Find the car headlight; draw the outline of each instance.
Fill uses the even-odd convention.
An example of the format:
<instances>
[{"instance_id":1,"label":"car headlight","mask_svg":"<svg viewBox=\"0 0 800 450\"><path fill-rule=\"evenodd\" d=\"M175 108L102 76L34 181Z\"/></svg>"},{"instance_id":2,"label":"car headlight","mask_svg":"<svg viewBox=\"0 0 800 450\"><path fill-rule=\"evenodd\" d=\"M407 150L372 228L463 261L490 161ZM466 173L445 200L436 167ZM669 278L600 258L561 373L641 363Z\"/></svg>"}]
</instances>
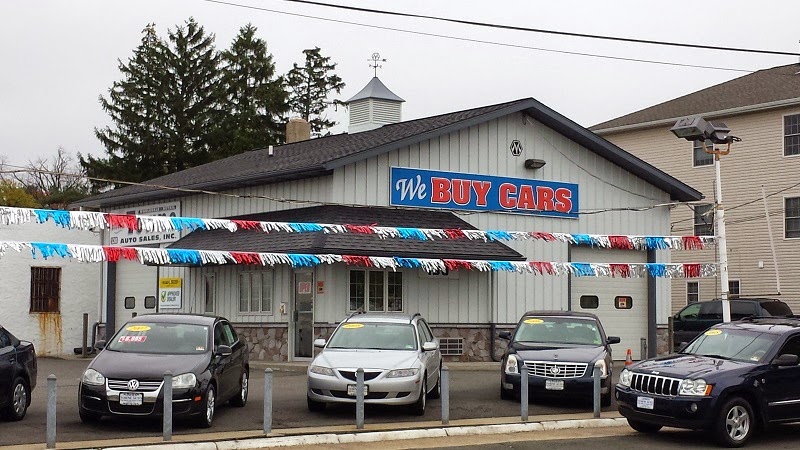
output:
<instances>
[{"instance_id":1,"label":"car headlight","mask_svg":"<svg viewBox=\"0 0 800 450\"><path fill-rule=\"evenodd\" d=\"M509 355L506 361L505 368L505 372L509 374L519 374L519 365L517 357L512 355Z\"/></svg>"},{"instance_id":2,"label":"car headlight","mask_svg":"<svg viewBox=\"0 0 800 450\"><path fill-rule=\"evenodd\" d=\"M686 379L681 381L679 391L679 395L696 396L705 396L710 395L713 385L709 385L705 380L701 379L693 380Z\"/></svg>"},{"instance_id":3,"label":"car headlight","mask_svg":"<svg viewBox=\"0 0 800 450\"><path fill-rule=\"evenodd\" d=\"M407 369L398 369L392 370L387 374L387 378L404 377L411 377L415 376L419 373L419 369L413 368Z\"/></svg>"},{"instance_id":4,"label":"car headlight","mask_svg":"<svg viewBox=\"0 0 800 450\"><path fill-rule=\"evenodd\" d=\"M105 384L105 377L97 371L93 369L89 368L90 369L85 370L81 380L84 384L97 386L101 386Z\"/></svg>"},{"instance_id":5,"label":"car headlight","mask_svg":"<svg viewBox=\"0 0 800 450\"><path fill-rule=\"evenodd\" d=\"M606 378L608 375L607 369L607 365L605 359L599 359L594 365L595 367L599 367L600 369L600 374L601 378Z\"/></svg>"},{"instance_id":6,"label":"car headlight","mask_svg":"<svg viewBox=\"0 0 800 450\"><path fill-rule=\"evenodd\" d=\"M619 384L624 385L622 386L630 387L632 380L633 372L627 369L623 369L621 373L620 374L619 380Z\"/></svg>"},{"instance_id":7,"label":"car headlight","mask_svg":"<svg viewBox=\"0 0 800 450\"><path fill-rule=\"evenodd\" d=\"M335 376L334 371L330 368L320 366L312 365L310 366L309 367L309 372L312 373L322 375L331 376Z\"/></svg>"},{"instance_id":8,"label":"car headlight","mask_svg":"<svg viewBox=\"0 0 800 450\"><path fill-rule=\"evenodd\" d=\"M197 380L195 374L191 373L186 373L172 377L172 388L191 388L196 386Z\"/></svg>"}]
</instances>

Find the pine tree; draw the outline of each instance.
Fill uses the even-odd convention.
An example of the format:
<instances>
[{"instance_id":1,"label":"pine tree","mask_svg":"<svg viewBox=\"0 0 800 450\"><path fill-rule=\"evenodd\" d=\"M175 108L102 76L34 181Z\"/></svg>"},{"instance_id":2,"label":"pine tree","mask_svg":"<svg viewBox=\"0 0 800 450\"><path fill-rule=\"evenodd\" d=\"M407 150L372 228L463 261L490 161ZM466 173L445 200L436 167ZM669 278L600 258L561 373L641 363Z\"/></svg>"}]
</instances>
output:
<instances>
[{"instance_id":1,"label":"pine tree","mask_svg":"<svg viewBox=\"0 0 800 450\"><path fill-rule=\"evenodd\" d=\"M329 95L333 92L339 94L346 84L333 71L337 64L331 62L331 58L322 56L319 47L304 50L305 62L302 67L295 63L287 75L287 85L289 89L288 103L291 111L297 113L311 124L312 135L321 136L325 130L336 125L335 121L327 119L324 112L329 106L341 104L339 100L328 101Z\"/></svg>"},{"instance_id":2,"label":"pine tree","mask_svg":"<svg viewBox=\"0 0 800 450\"><path fill-rule=\"evenodd\" d=\"M257 28L249 24L240 29L230 48L222 53L222 85L225 90L224 96L225 112L217 138L217 156L229 156L283 142L285 138L283 117L288 110L287 103L287 95L283 87L284 79L276 76L273 58L268 52L266 41L255 37Z\"/></svg>"}]
</instances>

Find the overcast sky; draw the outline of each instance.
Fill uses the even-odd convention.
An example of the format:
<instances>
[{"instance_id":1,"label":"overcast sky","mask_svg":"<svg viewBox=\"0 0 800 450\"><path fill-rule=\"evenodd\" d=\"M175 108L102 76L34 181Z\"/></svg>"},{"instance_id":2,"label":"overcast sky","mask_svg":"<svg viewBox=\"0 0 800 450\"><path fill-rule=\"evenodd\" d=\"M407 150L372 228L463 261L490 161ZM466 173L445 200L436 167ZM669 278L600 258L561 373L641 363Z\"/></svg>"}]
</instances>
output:
<instances>
[{"instance_id":1,"label":"overcast sky","mask_svg":"<svg viewBox=\"0 0 800 450\"><path fill-rule=\"evenodd\" d=\"M60 145L71 153L103 155L104 151L92 131L109 123L97 100L120 78L116 60L127 61L140 41L146 23L155 22L160 36L192 16L216 37L217 49L227 48L240 27L250 22L258 28L258 36L266 41L280 74L289 70L294 62L302 62L302 50L318 46L338 64L336 72L347 84L340 98L344 101L359 91L374 74L367 61L374 51L387 60L377 74L391 90L404 99L403 119L412 119L532 96L585 127L746 74L739 72L647 64L521 48L517 46L737 69L754 70L798 62L796 57L671 48L483 28L428 20L343 11L276 0L230 0L235 3L291 13L409 31L508 44L504 46L443 38L212 3L203 0L0 1L0 158L11 164L23 165L32 160L51 157ZM676 2L539 0L497 1L445 0L322 0L333 3L525 27L656 40L798 52L800 2L792 0L758 2L743 0ZM336 133L346 131L346 116L342 110L330 116L343 123L332 130Z\"/></svg>"}]
</instances>

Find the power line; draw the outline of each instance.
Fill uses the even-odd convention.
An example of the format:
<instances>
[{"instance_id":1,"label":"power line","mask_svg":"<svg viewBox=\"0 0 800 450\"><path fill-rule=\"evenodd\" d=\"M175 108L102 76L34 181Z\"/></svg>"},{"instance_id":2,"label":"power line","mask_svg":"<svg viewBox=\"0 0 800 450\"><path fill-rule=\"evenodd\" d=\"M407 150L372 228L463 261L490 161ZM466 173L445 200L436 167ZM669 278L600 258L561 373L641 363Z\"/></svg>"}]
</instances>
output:
<instances>
[{"instance_id":1,"label":"power line","mask_svg":"<svg viewBox=\"0 0 800 450\"><path fill-rule=\"evenodd\" d=\"M286 2L312 5L354 11L385 15L418 18L490 28L529 32L574 37L626 42L642 44L713 50L775 55L788 56L800 56L800 53L758 49L681 43L670 41L663 41L629 38L614 36L600 35L552 30L506 25L434 16L358 7L326 3L307 0L282 0ZM204 0L217 3L226 3L218 0Z\"/></svg>"},{"instance_id":2,"label":"power line","mask_svg":"<svg viewBox=\"0 0 800 450\"><path fill-rule=\"evenodd\" d=\"M514 44L486 40L410 30L376 25L298 13L294 13L267 8L241 4L219 0L200 0L205 2L267 12L324 21L397 32L432 37L475 43L514 48L577 56L583 56L604 59L660 65L726 71L744 73L755 73L755 70L715 66L682 63L636 58L632 58L581 52L577 52Z\"/></svg>"}]
</instances>

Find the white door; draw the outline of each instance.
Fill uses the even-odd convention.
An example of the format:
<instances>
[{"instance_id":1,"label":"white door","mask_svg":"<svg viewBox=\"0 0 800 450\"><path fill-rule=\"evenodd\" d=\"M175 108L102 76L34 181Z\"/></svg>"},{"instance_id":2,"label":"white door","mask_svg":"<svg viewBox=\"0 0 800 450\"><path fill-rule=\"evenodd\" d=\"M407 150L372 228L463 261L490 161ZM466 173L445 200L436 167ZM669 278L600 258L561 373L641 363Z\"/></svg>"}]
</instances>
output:
<instances>
[{"instance_id":1,"label":"white door","mask_svg":"<svg viewBox=\"0 0 800 450\"><path fill-rule=\"evenodd\" d=\"M119 261L116 266L116 283L115 316L116 328L118 329L135 315L147 314L156 312L158 291L157 267L146 266L133 261Z\"/></svg>"},{"instance_id":2,"label":"white door","mask_svg":"<svg viewBox=\"0 0 800 450\"><path fill-rule=\"evenodd\" d=\"M598 316L608 336L620 336L621 342L612 346L613 360L625 360L626 352L630 348L634 360L642 359L641 350L641 338L647 338L647 278L593 277L571 277L571 300L572 310L592 313ZM601 263L646 263L646 252L636 251L573 247L571 251L571 262Z\"/></svg>"}]
</instances>

